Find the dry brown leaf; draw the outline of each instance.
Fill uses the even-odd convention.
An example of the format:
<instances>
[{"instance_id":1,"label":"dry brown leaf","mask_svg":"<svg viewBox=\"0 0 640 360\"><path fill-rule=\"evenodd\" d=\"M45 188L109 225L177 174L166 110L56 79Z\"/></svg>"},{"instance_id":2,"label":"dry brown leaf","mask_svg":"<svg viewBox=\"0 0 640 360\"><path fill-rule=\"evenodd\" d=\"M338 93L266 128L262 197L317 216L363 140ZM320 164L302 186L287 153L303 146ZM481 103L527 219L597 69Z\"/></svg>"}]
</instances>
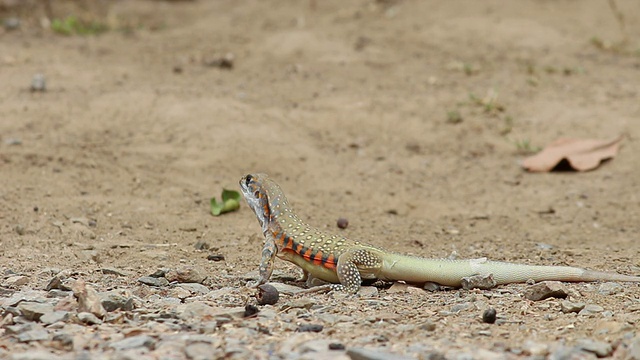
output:
<instances>
[{"instance_id":1,"label":"dry brown leaf","mask_svg":"<svg viewBox=\"0 0 640 360\"><path fill-rule=\"evenodd\" d=\"M598 167L602 161L612 158L617 154L623 135L611 140L576 139L564 138L559 139L548 145L540 152L527 158L522 162L522 166L529 171L534 172L545 172L552 171L562 160L566 160L573 170L584 171L592 170Z\"/></svg>"}]
</instances>

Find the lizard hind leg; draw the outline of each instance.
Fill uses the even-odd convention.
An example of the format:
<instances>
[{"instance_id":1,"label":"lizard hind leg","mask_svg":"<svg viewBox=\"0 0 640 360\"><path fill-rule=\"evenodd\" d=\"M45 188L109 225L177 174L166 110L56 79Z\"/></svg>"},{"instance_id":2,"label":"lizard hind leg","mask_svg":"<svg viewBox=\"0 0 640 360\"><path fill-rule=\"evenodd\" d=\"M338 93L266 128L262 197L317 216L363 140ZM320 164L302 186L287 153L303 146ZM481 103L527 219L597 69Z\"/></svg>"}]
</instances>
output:
<instances>
[{"instance_id":1,"label":"lizard hind leg","mask_svg":"<svg viewBox=\"0 0 640 360\"><path fill-rule=\"evenodd\" d=\"M343 291L352 294L358 293L363 277L368 279L375 278L375 272L381 267L381 262L379 258L366 249L351 249L340 255L338 259L336 271L340 284L336 284L332 286L332 290Z\"/></svg>"}]
</instances>

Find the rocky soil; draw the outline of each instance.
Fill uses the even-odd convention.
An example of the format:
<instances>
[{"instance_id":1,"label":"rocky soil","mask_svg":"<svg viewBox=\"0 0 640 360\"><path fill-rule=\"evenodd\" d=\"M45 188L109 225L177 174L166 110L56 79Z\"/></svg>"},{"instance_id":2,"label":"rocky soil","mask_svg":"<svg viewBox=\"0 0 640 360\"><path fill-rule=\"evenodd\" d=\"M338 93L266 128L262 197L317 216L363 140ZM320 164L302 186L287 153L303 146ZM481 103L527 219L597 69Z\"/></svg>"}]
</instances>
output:
<instances>
[{"instance_id":1,"label":"rocky soil","mask_svg":"<svg viewBox=\"0 0 640 360\"><path fill-rule=\"evenodd\" d=\"M640 286L626 283L516 284L485 290L448 289L428 291L400 284L365 285L357 296L303 293L300 270L279 260L271 283L280 291L276 304L258 305L257 290L245 286L256 278L263 238L254 215L243 203L239 211L212 217L208 202L225 188L238 190L237 181L248 172L267 172L280 183L300 217L318 227L398 252L428 257L488 258L528 264L565 265L640 275L640 169L637 156L640 152L640 3L632 0L546 1L254 1L5 1L0 1L0 299L0 359L498 359L640 359ZM524 157L560 137L608 139L624 136L619 156L591 172L526 173L519 164Z\"/></svg>"}]
</instances>

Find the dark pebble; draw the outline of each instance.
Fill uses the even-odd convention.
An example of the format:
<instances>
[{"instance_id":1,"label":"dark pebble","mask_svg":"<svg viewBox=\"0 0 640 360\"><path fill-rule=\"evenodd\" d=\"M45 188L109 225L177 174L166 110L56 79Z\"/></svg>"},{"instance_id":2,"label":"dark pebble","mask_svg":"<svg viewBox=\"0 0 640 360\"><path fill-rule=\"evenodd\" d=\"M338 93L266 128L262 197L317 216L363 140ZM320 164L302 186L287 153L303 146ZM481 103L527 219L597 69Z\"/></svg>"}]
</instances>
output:
<instances>
[{"instance_id":1,"label":"dark pebble","mask_svg":"<svg viewBox=\"0 0 640 360\"><path fill-rule=\"evenodd\" d=\"M157 278L165 277L166 273L166 271L161 269L159 269L153 273L148 276L152 277Z\"/></svg>"},{"instance_id":2,"label":"dark pebble","mask_svg":"<svg viewBox=\"0 0 640 360\"><path fill-rule=\"evenodd\" d=\"M496 310L493 308L489 308L483 312L482 318L483 322L491 324L495 323L496 319Z\"/></svg>"},{"instance_id":3,"label":"dark pebble","mask_svg":"<svg viewBox=\"0 0 640 360\"><path fill-rule=\"evenodd\" d=\"M256 296L257 301L259 305L271 305L276 304L279 299L279 293L277 289L273 285L267 284L263 284L258 287L258 292Z\"/></svg>"},{"instance_id":4,"label":"dark pebble","mask_svg":"<svg viewBox=\"0 0 640 360\"><path fill-rule=\"evenodd\" d=\"M349 219L343 218L342 217L337 220L337 224L338 228L342 229L346 229L348 226L349 223L348 220Z\"/></svg>"},{"instance_id":5,"label":"dark pebble","mask_svg":"<svg viewBox=\"0 0 640 360\"><path fill-rule=\"evenodd\" d=\"M163 277L159 277L146 276L139 278L138 281L139 282L146 285L158 287L162 287L168 285L169 281L165 278Z\"/></svg>"},{"instance_id":6,"label":"dark pebble","mask_svg":"<svg viewBox=\"0 0 640 360\"><path fill-rule=\"evenodd\" d=\"M219 255L211 254L207 256L207 260L214 261L224 261L225 259L224 255Z\"/></svg>"},{"instance_id":7,"label":"dark pebble","mask_svg":"<svg viewBox=\"0 0 640 360\"><path fill-rule=\"evenodd\" d=\"M256 315L259 311L259 309L254 305L253 305L250 304L245 306L245 310L243 316L244 317L248 317Z\"/></svg>"},{"instance_id":8,"label":"dark pebble","mask_svg":"<svg viewBox=\"0 0 640 360\"><path fill-rule=\"evenodd\" d=\"M328 346L329 349L332 350L345 350L345 345L341 343L330 343Z\"/></svg>"},{"instance_id":9,"label":"dark pebble","mask_svg":"<svg viewBox=\"0 0 640 360\"><path fill-rule=\"evenodd\" d=\"M297 330L299 332L321 332L323 329L323 325L319 324L302 324L304 325L300 325Z\"/></svg>"}]
</instances>

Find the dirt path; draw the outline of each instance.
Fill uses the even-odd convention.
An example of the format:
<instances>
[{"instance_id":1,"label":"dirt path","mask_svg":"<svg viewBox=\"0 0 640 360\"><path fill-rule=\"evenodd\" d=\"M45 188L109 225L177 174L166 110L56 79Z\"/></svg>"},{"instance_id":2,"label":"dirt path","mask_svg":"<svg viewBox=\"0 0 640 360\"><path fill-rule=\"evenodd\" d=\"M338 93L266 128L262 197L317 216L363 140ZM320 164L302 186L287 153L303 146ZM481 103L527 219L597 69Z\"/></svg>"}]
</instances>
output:
<instances>
[{"instance_id":1,"label":"dirt path","mask_svg":"<svg viewBox=\"0 0 640 360\"><path fill-rule=\"evenodd\" d=\"M326 350L329 342L350 348L384 348L386 352L424 358L436 354L494 359L533 355L593 356L580 348L601 346L603 356L640 358L640 288L636 285L567 284L571 302L597 305L592 314L563 313L560 298L532 302L521 297L528 285L514 285L486 291L392 292L384 288L371 298L344 298L339 295L285 296L276 306L264 306L257 318L237 319L230 309L241 308L254 292L244 287L246 274L257 269L262 241L255 217L243 203L240 211L216 218L209 215L209 200L250 172L266 172L279 181L299 215L315 225L395 251L431 257L481 258L536 264L565 264L631 274L640 274L640 169L638 165L640 122L640 6L633 0L615 2L624 16L628 44L615 47L624 37L607 1L551 2L312 1L243 2L227 1L125 1L114 4L103 17L121 28L96 36L60 36L25 20L17 30L3 29L0 38L0 267L4 275L1 292L4 319L0 347L0 357L36 350L68 359L83 353L91 358L234 357L349 358L342 350ZM73 316L47 326L24 320L12 296L31 293L32 301L50 303L76 314L77 308L43 290L55 275L65 280L84 279L99 292L122 290L136 309L110 313L101 325L87 325ZM626 135L618 158L589 173L527 174L517 165L525 153L563 136L606 139ZM154 289L137 281L159 269L177 269L191 266L206 275L206 290L171 285ZM31 92L29 88L35 73L46 76L46 92ZM489 325L480 321L483 310L495 307L500 324ZM295 267L279 262L280 276L300 277ZM320 333L296 332L305 323L325 326ZM120 347L113 343L133 338L142 341L140 346ZM350 224L346 231L336 228L337 217L348 217ZM41 330L42 339L19 338L24 332ZM224 256L224 261L206 260L211 254ZM62 332L72 344L55 338ZM25 322L32 328L9 328Z\"/></svg>"}]
</instances>

